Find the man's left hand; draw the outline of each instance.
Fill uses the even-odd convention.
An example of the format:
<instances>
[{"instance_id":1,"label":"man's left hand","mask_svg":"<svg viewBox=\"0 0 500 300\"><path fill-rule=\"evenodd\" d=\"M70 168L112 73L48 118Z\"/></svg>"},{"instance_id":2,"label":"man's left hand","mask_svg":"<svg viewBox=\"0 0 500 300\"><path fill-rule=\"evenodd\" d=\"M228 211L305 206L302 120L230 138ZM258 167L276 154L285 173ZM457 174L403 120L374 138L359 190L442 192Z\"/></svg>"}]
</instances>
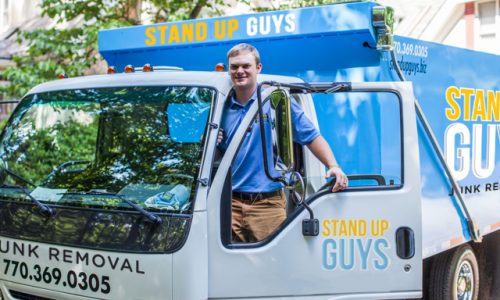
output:
<instances>
[{"instance_id":1,"label":"man's left hand","mask_svg":"<svg viewBox=\"0 0 500 300\"><path fill-rule=\"evenodd\" d=\"M348 186L348 178L347 176L339 166L332 166L327 172L325 177L327 178L332 177L336 177L336 182L332 189L332 192L335 192L343 190L347 188Z\"/></svg>"}]
</instances>

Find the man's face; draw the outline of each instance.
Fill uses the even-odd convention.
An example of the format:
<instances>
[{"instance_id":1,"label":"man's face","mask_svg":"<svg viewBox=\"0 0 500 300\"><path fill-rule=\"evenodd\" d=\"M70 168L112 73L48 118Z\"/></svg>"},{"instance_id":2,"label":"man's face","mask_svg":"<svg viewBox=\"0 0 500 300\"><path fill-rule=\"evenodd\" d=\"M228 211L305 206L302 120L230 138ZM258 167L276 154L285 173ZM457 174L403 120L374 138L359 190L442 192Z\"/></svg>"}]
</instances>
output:
<instances>
[{"instance_id":1,"label":"man's face","mask_svg":"<svg viewBox=\"0 0 500 300\"><path fill-rule=\"evenodd\" d=\"M232 81L236 89L255 89L257 81L257 74L259 74L261 70L262 66L260 63L257 66L255 58L253 54L249 52L243 52L238 55L229 58L229 73Z\"/></svg>"}]
</instances>

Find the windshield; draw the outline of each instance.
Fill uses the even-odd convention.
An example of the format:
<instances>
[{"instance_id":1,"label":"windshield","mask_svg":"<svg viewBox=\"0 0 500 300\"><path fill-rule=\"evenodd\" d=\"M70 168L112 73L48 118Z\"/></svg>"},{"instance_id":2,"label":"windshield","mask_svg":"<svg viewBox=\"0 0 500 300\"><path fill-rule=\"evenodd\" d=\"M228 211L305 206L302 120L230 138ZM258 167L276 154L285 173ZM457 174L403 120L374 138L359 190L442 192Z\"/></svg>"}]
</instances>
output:
<instances>
[{"instance_id":1,"label":"windshield","mask_svg":"<svg viewBox=\"0 0 500 300\"><path fill-rule=\"evenodd\" d=\"M4 131L0 144L0 197L22 201L30 201L22 189L40 201L49 204L131 209L121 198L130 200L147 210L184 212L191 211L195 184L199 170L202 150L202 141L210 111L210 106L215 96L215 90L203 87L140 87L72 90L42 93L28 96L18 107Z\"/></svg>"}]
</instances>

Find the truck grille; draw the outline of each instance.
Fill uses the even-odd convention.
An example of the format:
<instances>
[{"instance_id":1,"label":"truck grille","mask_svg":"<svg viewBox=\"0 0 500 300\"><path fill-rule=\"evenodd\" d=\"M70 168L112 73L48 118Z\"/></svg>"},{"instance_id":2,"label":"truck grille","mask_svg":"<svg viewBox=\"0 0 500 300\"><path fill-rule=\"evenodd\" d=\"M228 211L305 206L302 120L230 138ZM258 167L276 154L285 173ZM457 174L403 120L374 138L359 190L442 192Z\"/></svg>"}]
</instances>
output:
<instances>
[{"instance_id":1,"label":"truck grille","mask_svg":"<svg viewBox=\"0 0 500 300\"><path fill-rule=\"evenodd\" d=\"M13 290L9 290L10 295L16 299L21 300L55 300L55 299L38 296L20 292L18 291Z\"/></svg>"}]
</instances>

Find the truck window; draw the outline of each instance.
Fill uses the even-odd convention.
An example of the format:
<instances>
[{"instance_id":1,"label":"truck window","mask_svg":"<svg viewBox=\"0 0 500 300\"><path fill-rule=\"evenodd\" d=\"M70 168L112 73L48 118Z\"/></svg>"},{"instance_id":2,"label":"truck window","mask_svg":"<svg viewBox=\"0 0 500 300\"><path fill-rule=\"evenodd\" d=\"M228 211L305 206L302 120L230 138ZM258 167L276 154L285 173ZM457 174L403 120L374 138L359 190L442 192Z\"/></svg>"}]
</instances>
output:
<instances>
[{"instance_id":1,"label":"truck window","mask_svg":"<svg viewBox=\"0 0 500 300\"><path fill-rule=\"evenodd\" d=\"M403 183L402 147L401 108L398 95L387 92L349 92L351 93L317 94L313 98L320 131L332 148L339 163L350 178L349 185L350 189L361 187L365 188L396 187ZM324 180L320 174L303 174L307 182L308 194L315 193L323 184Z\"/></svg>"},{"instance_id":2,"label":"truck window","mask_svg":"<svg viewBox=\"0 0 500 300\"><path fill-rule=\"evenodd\" d=\"M375 189L398 188L403 184L401 109L399 95L387 92L353 92L333 94L317 94L313 100L320 132L330 145L338 161L350 179L349 186L344 192L360 189ZM326 170L321 164L312 163L318 159L306 153L305 146L294 143L290 145L294 139L291 130L287 134L278 118L281 114L278 110L268 108L283 97L288 98L287 94L277 91L264 101L263 107L265 112L263 120L265 125L267 143L268 165L271 176L278 178L297 170L303 177L305 186L298 185L296 190L300 193L304 188L307 203L324 194L331 188L330 180L325 181L324 175ZM260 126L260 119L257 113L242 141L238 152L232 166L233 170L232 187L233 210L228 207L222 214L227 220L222 220L224 226L231 227L230 216L235 211L234 204L235 199L243 203L255 201L246 192L242 193L237 190L248 188L247 182L253 182L255 177L267 178L264 171L263 149L259 146L249 149L248 145L260 145L260 134L253 134ZM283 189L286 200L284 207L286 217L278 222L274 230L265 237L240 246L255 247L264 243L287 224L289 219L295 217L303 208L288 190ZM240 163L241 156L252 156L251 173L248 166ZM223 242L235 246L241 242L234 242L234 237L222 236ZM223 234L230 234L231 230L224 230ZM292 156L288 149L293 148ZM320 168L310 168L314 165Z\"/></svg>"},{"instance_id":3,"label":"truck window","mask_svg":"<svg viewBox=\"0 0 500 300\"><path fill-rule=\"evenodd\" d=\"M104 192L126 198L147 210L161 212L191 212L196 179L200 166L202 140L215 90L203 87L133 87L129 88L86 89L50 92L32 95L23 100L1 138L0 155L2 166L0 171L2 183L26 188L39 200L60 205L130 209L129 205L114 197L84 192L95 191ZM10 189L0 188L0 194L16 201L28 201L25 196Z\"/></svg>"}]
</instances>

